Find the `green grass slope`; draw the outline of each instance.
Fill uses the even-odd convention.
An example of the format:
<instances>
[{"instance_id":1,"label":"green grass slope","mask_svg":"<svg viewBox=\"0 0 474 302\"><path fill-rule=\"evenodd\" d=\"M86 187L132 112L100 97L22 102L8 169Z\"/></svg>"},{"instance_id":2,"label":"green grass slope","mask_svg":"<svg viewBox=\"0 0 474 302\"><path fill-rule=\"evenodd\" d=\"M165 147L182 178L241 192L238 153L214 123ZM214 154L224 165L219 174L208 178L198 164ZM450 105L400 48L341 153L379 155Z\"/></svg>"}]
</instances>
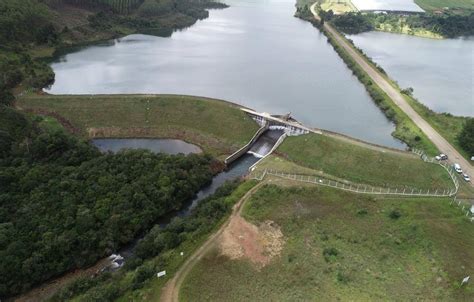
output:
<instances>
[{"instance_id":1,"label":"green grass slope","mask_svg":"<svg viewBox=\"0 0 474 302\"><path fill-rule=\"evenodd\" d=\"M187 96L167 95L148 96L144 95L101 95L97 96L32 96L20 98L17 102L18 107L38 113L58 115L66 120L84 136L93 137L162 137L179 138L199 145L206 151L216 155L229 154L248 142L258 128L257 124L236 106L226 102L204 98Z\"/></svg>"},{"instance_id":2,"label":"green grass slope","mask_svg":"<svg viewBox=\"0 0 474 302\"><path fill-rule=\"evenodd\" d=\"M448 174L443 168L437 165L425 163L420 159L409 154L405 154L369 148L336 138L314 134L287 138L277 150L282 157L301 166L324 172L324 173L358 183L387 187L400 187L434 189L438 188L445 189L453 186Z\"/></svg>"},{"instance_id":3,"label":"green grass slope","mask_svg":"<svg viewBox=\"0 0 474 302\"><path fill-rule=\"evenodd\" d=\"M320 187L306 188L282 188L274 186L265 186L253 196L244 209L244 218L257 225L268 220L274 221L280 227L285 239L283 251L266 266L259 269L246 259L231 260L221 254L217 248L203 258L186 278L180 293L180 301L393 301L472 301L474 297L474 287L472 283L460 288L461 279L474 272L474 225L465 218L457 207L450 206L447 199L376 199L369 196L357 195Z\"/></svg>"}]
</instances>

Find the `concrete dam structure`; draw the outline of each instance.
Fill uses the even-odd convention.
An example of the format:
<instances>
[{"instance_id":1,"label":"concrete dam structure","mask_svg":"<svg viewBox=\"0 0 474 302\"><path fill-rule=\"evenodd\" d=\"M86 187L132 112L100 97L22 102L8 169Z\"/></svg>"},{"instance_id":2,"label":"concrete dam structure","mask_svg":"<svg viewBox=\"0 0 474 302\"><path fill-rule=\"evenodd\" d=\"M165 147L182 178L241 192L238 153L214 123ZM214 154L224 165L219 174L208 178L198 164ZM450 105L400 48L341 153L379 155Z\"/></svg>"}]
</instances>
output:
<instances>
[{"instance_id":1,"label":"concrete dam structure","mask_svg":"<svg viewBox=\"0 0 474 302\"><path fill-rule=\"evenodd\" d=\"M316 131L299 124L296 120L291 118L290 114L281 116L277 115L271 115L267 113L259 113L249 109L240 108L245 112L261 126L247 144L225 159L225 164L229 165L245 154L248 153L252 154L257 157L262 158L271 153L283 140L287 136L293 136L305 134Z\"/></svg>"}]
</instances>

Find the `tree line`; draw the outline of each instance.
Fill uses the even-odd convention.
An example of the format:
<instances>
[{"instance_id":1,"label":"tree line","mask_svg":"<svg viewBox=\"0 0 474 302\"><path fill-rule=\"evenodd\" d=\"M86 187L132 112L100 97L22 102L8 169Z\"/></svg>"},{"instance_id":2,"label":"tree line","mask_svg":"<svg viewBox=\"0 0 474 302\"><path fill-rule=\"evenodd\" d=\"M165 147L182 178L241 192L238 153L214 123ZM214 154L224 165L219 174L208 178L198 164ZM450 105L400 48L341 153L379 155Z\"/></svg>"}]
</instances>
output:
<instances>
[{"instance_id":1,"label":"tree line","mask_svg":"<svg viewBox=\"0 0 474 302\"><path fill-rule=\"evenodd\" d=\"M354 34L373 30L380 27L383 24L388 24L395 28L399 28L406 26L413 30L422 29L435 33L447 38L452 38L462 36L467 36L474 35L474 11L468 15L443 15L421 14L415 14L404 16L398 14L350 13L338 15L334 15L332 11L326 12L321 11L322 17L327 21L331 21L340 31L350 34Z\"/></svg>"},{"instance_id":2,"label":"tree line","mask_svg":"<svg viewBox=\"0 0 474 302\"><path fill-rule=\"evenodd\" d=\"M139 6L145 1L143 0L42 0L40 1L52 7L57 7L64 4L69 4L87 8L101 8L110 9L117 13L123 14L127 14L131 12Z\"/></svg>"},{"instance_id":3,"label":"tree line","mask_svg":"<svg viewBox=\"0 0 474 302\"><path fill-rule=\"evenodd\" d=\"M39 126L39 117L33 120L11 108L0 106L0 260L0 297L8 297L22 292L42 282L72 269L85 267L110 254L131 241L139 234L147 231L160 216L179 208L196 194L199 189L211 180L213 173L210 169L212 158L205 155L176 155L156 154L143 150L131 150L115 154L109 153L103 154L87 142L81 141L60 130L48 131Z\"/></svg>"}]
</instances>

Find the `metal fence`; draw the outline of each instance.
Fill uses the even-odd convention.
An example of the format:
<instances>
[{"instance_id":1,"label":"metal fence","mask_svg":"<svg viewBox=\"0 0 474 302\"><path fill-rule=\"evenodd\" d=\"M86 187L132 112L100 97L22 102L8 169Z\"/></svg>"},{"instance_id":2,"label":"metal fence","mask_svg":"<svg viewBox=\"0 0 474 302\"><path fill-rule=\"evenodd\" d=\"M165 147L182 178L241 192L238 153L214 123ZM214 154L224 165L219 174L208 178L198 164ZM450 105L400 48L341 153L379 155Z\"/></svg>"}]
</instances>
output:
<instances>
[{"instance_id":1,"label":"metal fence","mask_svg":"<svg viewBox=\"0 0 474 302\"><path fill-rule=\"evenodd\" d=\"M421 159L426 162L436 164L442 166L448 173L452 180L455 187L455 191L453 195L454 195L458 192L459 188L459 180L457 176L457 173L451 165L446 162L442 161L439 161L432 157L427 156L424 152L424 151L416 149L412 149L412 152L420 156Z\"/></svg>"},{"instance_id":2,"label":"metal fence","mask_svg":"<svg viewBox=\"0 0 474 302\"><path fill-rule=\"evenodd\" d=\"M268 175L295 181L320 185L334 188L355 193L364 194L387 195L409 196L428 197L450 197L455 195L457 191L457 188L440 190L432 190L430 189L426 190L411 188L384 188L360 184L348 183L329 179L319 176L287 173L270 169L266 169L258 175L256 171L253 174L253 179L262 180Z\"/></svg>"}]
</instances>

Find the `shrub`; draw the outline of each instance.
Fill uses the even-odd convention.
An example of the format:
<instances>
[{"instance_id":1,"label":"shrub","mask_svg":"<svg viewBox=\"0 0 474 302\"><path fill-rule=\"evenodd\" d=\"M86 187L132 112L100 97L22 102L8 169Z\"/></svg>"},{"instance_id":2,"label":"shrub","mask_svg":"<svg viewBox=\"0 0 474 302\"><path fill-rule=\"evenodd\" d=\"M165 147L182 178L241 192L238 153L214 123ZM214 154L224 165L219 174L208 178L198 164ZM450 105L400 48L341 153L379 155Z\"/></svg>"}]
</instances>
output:
<instances>
[{"instance_id":1,"label":"shrub","mask_svg":"<svg viewBox=\"0 0 474 302\"><path fill-rule=\"evenodd\" d=\"M392 210L389 214L389 216L390 218L395 220L399 219L402 215L400 211L398 210Z\"/></svg>"},{"instance_id":2,"label":"shrub","mask_svg":"<svg viewBox=\"0 0 474 302\"><path fill-rule=\"evenodd\" d=\"M332 248L325 248L323 251L323 255L326 262L330 262L336 258L339 254L339 251L335 248L331 247Z\"/></svg>"}]
</instances>

